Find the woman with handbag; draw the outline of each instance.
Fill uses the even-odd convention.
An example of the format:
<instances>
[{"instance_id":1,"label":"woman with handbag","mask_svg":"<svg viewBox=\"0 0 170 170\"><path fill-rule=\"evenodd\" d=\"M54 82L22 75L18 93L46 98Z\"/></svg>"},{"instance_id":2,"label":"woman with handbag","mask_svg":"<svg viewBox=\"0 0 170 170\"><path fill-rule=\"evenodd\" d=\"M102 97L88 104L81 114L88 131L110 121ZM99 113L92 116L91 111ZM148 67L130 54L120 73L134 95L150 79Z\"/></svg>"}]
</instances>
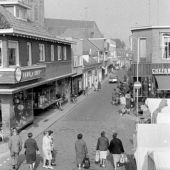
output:
<instances>
[{"instance_id":1,"label":"woman with handbag","mask_svg":"<svg viewBox=\"0 0 170 170\"><path fill-rule=\"evenodd\" d=\"M124 152L124 150L122 142L118 137L117 139L117 132L113 132L113 138L110 142L109 149L110 153L113 155L113 159L115 170L117 169L117 164L120 160L122 152L123 154Z\"/></svg>"},{"instance_id":2,"label":"woman with handbag","mask_svg":"<svg viewBox=\"0 0 170 170\"><path fill-rule=\"evenodd\" d=\"M79 170L80 169L81 169L83 162L83 161L87 156L88 151L87 148L86 142L82 139L83 137L83 135L82 134L78 134L77 137L77 141L75 143L76 160L76 162Z\"/></svg>"},{"instance_id":3,"label":"woman with handbag","mask_svg":"<svg viewBox=\"0 0 170 170\"><path fill-rule=\"evenodd\" d=\"M32 138L33 134L32 133L28 133L28 138L25 142L24 145L25 151L26 161L28 165L29 163L30 170L33 170L35 166L36 158L36 150L39 154L39 147L38 149L37 142L36 143L35 139Z\"/></svg>"}]
</instances>

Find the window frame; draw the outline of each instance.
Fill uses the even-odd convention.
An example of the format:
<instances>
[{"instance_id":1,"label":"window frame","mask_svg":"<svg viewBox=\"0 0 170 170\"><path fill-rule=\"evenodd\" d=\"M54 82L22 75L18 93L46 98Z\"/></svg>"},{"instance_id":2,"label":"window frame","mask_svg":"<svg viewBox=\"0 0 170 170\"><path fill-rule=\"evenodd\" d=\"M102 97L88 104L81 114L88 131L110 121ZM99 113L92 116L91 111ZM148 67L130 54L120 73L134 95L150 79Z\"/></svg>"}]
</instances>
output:
<instances>
[{"instance_id":1,"label":"window frame","mask_svg":"<svg viewBox=\"0 0 170 170\"><path fill-rule=\"evenodd\" d=\"M162 36L162 42L161 46L162 44L161 49L162 60L170 60L170 47L169 50L169 57L165 58L164 56L165 50L165 37L168 38L169 38L169 45L170 43L170 35L166 35L164 32L161 36Z\"/></svg>"},{"instance_id":2,"label":"window frame","mask_svg":"<svg viewBox=\"0 0 170 170\"><path fill-rule=\"evenodd\" d=\"M8 49L9 51L10 42L12 45L12 43L16 44L16 56L15 60L16 64L14 65L10 65L8 60L9 68L11 66L19 66L19 45L18 41L8 40ZM8 54L8 58L9 60L9 52Z\"/></svg>"},{"instance_id":3,"label":"window frame","mask_svg":"<svg viewBox=\"0 0 170 170\"><path fill-rule=\"evenodd\" d=\"M51 45L51 61L54 61L54 45Z\"/></svg>"},{"instance_id":4,"label":"window frame","mask_svg":"<svg viewBox=\"0 0 170 170\"><path fill-rule=\"evenodd\" d=\"M138 44L139 48L139 58L142 59L146 59L147 57L147 47L146 43L147 45L146 41L147 43L147 38L145 37L140 37L139 40L139 46ZM145 57L141 57L141 45L140 47L141 43L141 40L145 40L146 45L145 43L146 46L145 47Z\"/></svg>"},{"instance_id":5,"label":"window frame","mask_svg":"<svg viewBox=\"0 0 170 170\"><path fill-rule=\"evenodd\" d=\"M62 59L62 57L61 53L62 47L58 45L57 48L57 52L58 56L56 57L58 57L58 61L61 61Z\"/></svg>"},{"instance_id":6,"label":"window frame","mask_svg":"<svg viewBox=\"0 0 170 170\"><path fill-rule=\"evenodd\" d=\"M32 64L32 46L31 42L27 42L28 52L28 58L29 56L28 64L26 65L31 66Z\"/></svg>"},{"instance_id":7,"label":"window frame","mask_svg":"<svg viewBox=\"0 0 170 170\"><path fill-rule=\"evenodd\" d=\"M0 54L1 54L0 58L1 56L0 68L3 67L3 59L2 55L3 57L2 50L2 45L3 41L1 39L0 41L0 45L1 53Z\"/></svg>"},{"instance_id":8,"label":"window frame","mask_svg":"<svg viewBox=\"0 0 170 170\"><path fill-rule=\"evenodd\" d=\"M44 62L46 57L45 56L45 45L40 43L39 45L39 60L40 62ZM40 48L42 48L42 57L41 54L41 49Z\"/></svg>"},{"instance_id":9,"label":"window frame","mask_svg":"<svg viewBox=\"0 0 170 170\"><path fill-rule=\"evenodd\" d=\"M63 48L63 59L66 60L67 60L67 47L65 45Z\"/></svg>"}]
</instances>

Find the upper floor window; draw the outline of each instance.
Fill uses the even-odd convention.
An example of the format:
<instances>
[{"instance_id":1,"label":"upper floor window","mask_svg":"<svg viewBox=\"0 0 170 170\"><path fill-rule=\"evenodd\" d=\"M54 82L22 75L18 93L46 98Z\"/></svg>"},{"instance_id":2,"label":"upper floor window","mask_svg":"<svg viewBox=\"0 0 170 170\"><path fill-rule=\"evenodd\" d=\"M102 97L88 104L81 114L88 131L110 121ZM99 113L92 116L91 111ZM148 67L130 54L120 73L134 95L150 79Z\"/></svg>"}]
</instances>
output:
<instances>
[{"instance_id":1,"label":"upper floor window","mask_svg":"<svg viewBox=\"0 0 170 170\"><path fill-rule=\"evenodd\" d=\"M45 48L44 44L39 44L39 53L40 61L45 61Z\"/></svg>"},{"instance_id":2,"label":"upper floor window","mask_svg":"<svg viewBox=\"0 0 170 170\"><path fill-rule=\"evenodd\" d=\"M65 47L63 47L63 52L64 60L67 60L67 48Z\"/></svg>"},{"instance_id":3,"label":"upper floor window","mask_svg":"<svg viewBox=\"0 0 170 170\"><path fill-rule=\"evenodd\" d=\"M54 45L51 45L51 61L54 61Z\"/></svg>"},{"instance_id":4,"label":"upper floor window","mask_svg":"<svg viewBox=\"0 0 170 170\"><path fill-rule=\"evenodd\" d=\"M139 54L140 58L146 58L146 38L140 38L139 41Z\"/></svg>"},{"instance_id":5,"label":"upper floor window","mask_svg":"<svg viewBox=\"0 0 170 170\"><path fill-rule=\"evenodd\" d=\"M58 60L61 60L62 58L61 50L61 46L57 46L58 52Z\"/></svg>"},{"instance_id":6,"label":"upper floor window","mask_svg":"<svg viewBox=\"0 0 170 170\"><path fill-rule=\"evenodd\" d=\"M9 41L8 44L8 52L9 66L15 65L19 65L19 57L18 46L18 42L14 41Z\"/></svg>"},{"instance_id":7,"label":"upper floor window","mask_svg":"<svg viewBox=\"0 0 170 170\"><path fill-rule=\"evenodd\" d=\"M2 41L0 39L0 66L2 66Z\"/></svg>"},{"instance_id":8,"label":"upper floor window","mask_svg":"<svg viewBox=\"0 0 170 170\"><path fill-rule=\"evenodd\" d=\"M16 6L15 9L15 16L20 19L26 19L27 15L26 9Z\"/></svg>"},{"instance_id":9,"label":"upper floor window","mask_svg":"<svg viewBox=\"0 0 170 170\"><path fill-rule=\"evenodd\" d=\"M32 65L32 54L31 43L29 41L27 44L28 58L28 60L27 65L30 66Z\"/></svg>"},{"instance_id":10,"label":"upper floor window","mask_svg":"<svg viewBox=\"0 0 170 170\"><path fill-rule=\"evenodd\" d=\"M165 59L170 59L170 35L163 35L162 40L162 58Z\"/></svg>"}]
</instances>

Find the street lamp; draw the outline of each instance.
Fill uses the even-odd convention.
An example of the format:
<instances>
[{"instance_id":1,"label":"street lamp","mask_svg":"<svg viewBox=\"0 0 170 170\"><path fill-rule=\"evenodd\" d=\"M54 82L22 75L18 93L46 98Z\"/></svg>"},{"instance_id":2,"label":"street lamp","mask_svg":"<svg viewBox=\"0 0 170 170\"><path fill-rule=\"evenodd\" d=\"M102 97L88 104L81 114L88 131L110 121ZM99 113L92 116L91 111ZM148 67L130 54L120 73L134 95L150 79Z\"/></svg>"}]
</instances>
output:
<instances>
[{"instance_id":1,"label":"street lamp","mask_svg":"<svg viewBox=\"0 0 170 170\"><path fill-rule=\"evenodd\" d=\"M134 87L137 91L136 98L136 105L137 117L138 115L139 109L138 111L139 107L138 109L139 94L139 90L141 87L141 83L139 81L139 45L140 39L132 36L131 37L137 40L137 61L136 72L137 76L136 74L136 79L137 79L135 83L134 82ZM131 45L131 50L132 48L132 43Z\"/></svg>"}]
</instances>

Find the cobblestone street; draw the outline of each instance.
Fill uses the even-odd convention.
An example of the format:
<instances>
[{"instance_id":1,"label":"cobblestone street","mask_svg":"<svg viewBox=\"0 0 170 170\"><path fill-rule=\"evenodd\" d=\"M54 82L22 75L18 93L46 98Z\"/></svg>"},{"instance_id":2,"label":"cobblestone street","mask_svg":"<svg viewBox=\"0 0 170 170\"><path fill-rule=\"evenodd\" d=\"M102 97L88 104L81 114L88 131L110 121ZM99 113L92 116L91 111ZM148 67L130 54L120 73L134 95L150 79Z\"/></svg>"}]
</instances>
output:
<instances>
[{"instance_id":1,"label":"cobblestone street","mask_svg":"<svg viewBox=\"0 0 170 170\"><path fill-rule=\"evenodd\" d=\"M91 163L91 170L98 170L103 169L94 163L95 161L95 151L97 139L100 135L101 131L106 130L106 136L111 140L112 135L112 131L115 130L118 132L118 137L122 140L124 147L125 151L128 155L130 161L125 168L127 170L136 170L134 163L133 156L133 152L132 135L134 131L135 127L135 121L131 119L123 118L118 114L118 106L111 105L111 92L113 89L114 84L109 84L106 82L103 87L101 91L91 93L93 94L88 95L86 99L69 112L63 117L53 124L51 125L50 129L54 131L54 138L56 153L56 165L53 169L60 170L72 170L76 169L75 156L74 144L78 133L82 133L87 144L89 155ZM22 170L27 170L28 166L24 160L24 155L20 155L20 159L22 163L19 169ZM42 159L41 153L37 160L37 170L42 170ZM112 161L111 157L108 157L106 170L113 170ZM42 134L36 138L39 147L41 152L42 138Z\"/></svg>"}]
</instances>

